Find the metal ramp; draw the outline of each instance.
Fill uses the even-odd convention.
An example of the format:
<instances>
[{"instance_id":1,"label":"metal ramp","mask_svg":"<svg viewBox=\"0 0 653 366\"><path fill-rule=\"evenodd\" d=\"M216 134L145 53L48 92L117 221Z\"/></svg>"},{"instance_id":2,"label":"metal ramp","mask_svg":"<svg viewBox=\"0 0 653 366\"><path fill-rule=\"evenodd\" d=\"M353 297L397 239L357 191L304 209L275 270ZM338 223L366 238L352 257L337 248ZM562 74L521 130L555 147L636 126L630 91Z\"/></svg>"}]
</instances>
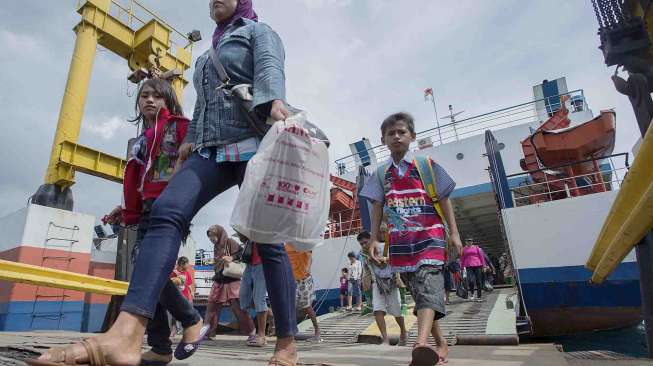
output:
<instances>
[{"instance_id":1,"label":"metal ramp","mask_svg":"<svg viewBox=\"0 0 653 366\"><path fill-rule=\"evenodd\" d=\"M359 335L363 332L374 322L374 318L371 314L362 316L360 312L351 311L353 312L334 312L323 315L318 318L321 335L323 342L337 344L356 343ZM300 335L298 338L308 337L314 335L314 329L309 319L299 324Z\"/></svg>"},{"instance_id":2,"label":"metal ramp","mask_svg":"<svg viewBox=\"0 0 653 366\"><path fill-rule=\"evenodd\" d=\"M473 302L459 298L455 295L451 293L451 304L447 306L447 315L439 321L442 332L450 345L455 345L457 336L480 336L487 335L488 323L490 316L498 301L502 301L504 304L497 304L505 306L505 298L508 292L512 293L512 289L505 289L510 291L500 290L496 290L488 294L484 294L484 302ZM409 344L415 341L417 336L417 323L410 329L409 336ZM514 322L512 325L512 334L516 335L516 328Z\"/></svg>"},{"instance_id":3,"label":"metal ramp","mask_svg":"<svg viewBox=\"0 0 653 366\"><path fill-rule=\"evenodd\" d=\"M461 299L452 293L451 297L452 303L447 306L447 316L440 321L440 326L449 344L454 345L459 336L506 336L517 337L516 320L513 309L506 309L506 299L513 296L514 288L497 289L491 293L485 294L485 301L480 303ZM371 314L363 316L359 313L336 312L327 314L319 317L319 321L323 340L327 343L346 343L363 342L380 343L380 333ZM406 322L409 327L409 347L416 341L417 333L417 323L412 312L412 306L409 305L409 313L406 317ZM396 328L394 319L387 317L386 321L391 339L398 338L398 334L392 334ZM301 334L313 334L313 328L309 321L304 321L299 326Z\"/></svg>"}]
</instances>

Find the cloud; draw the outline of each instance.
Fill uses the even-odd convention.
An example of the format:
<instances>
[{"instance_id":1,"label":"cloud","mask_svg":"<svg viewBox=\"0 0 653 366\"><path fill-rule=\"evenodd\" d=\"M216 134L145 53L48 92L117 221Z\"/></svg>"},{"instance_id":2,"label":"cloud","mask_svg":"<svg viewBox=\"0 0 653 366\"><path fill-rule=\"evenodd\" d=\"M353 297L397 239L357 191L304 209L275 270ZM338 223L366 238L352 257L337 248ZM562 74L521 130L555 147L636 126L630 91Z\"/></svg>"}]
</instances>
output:
<instances>
[{"instance_id":1,"label":"cloud","mask_svg":"<svg viewBox=\"0 0 653 366\"><path fill-rule=\"evenodd\" d=\"M31 35L18 33L5 29L0 29L0 46L4 50L3 53L8 56L19 54L32 57L43 57L45 54L43 43L36 37Z\"/></svg>"},{"instance_id":2,"label":"cloud","mask_svg":"<svg viewBox=\"0 0 653 366\"><path fill-rule=\"evenodd\" d=\"M105 140L109 140L113 138L120 129L125 127L126 122L122 118L115 116L108 119L98 122L88 121L81 126L93 135L101 138Z\"/></svg>"}]
</instances>

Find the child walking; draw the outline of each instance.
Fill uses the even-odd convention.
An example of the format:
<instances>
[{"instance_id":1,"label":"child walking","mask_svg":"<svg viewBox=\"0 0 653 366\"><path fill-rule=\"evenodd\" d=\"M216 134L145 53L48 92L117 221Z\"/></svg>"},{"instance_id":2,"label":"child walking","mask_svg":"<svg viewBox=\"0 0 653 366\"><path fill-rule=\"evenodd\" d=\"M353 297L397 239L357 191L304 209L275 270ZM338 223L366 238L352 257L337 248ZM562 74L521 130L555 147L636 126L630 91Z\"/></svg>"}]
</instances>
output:
<instances>
[{"instance_id":1,"label":"child walking","mask_svg":"<svg viewBox=\"0 0 653 366\"><path fill-rule=\"evenodd\" d=\"M440 166L428 158L428 163L435 176L434 187L425 187L416 162L407 157L410 145L416 138L413 116L404 112L391 115L384 120L381 126L382 141L390 150L391 158L374 173L360 194L373 201L372 220L372 239L375 243L378 239L383 216L385 216L388 231L389 263L393 271L399 272L415 301L415 311L418 323L418 337L412 352L412 366L431 366L445 363L448 353L448 348L437 320L445 316L444 293L444 278L441 272L444 264L446 244L445 231L445 221L449 228L449 242L460 255L462 248L451 202L448 198L455 186L455 182ZM437 349L428 345L428 337L429 333L435 338ZM432 190L426 188L435 188L437 195L432 199Z\"/></svg>"},{"instance_id":2,"label":"child walking","mask_svg":"<svg viewBox=\"0 0 653 366\"><path fill-rule=\"evenodd\" d=\"M340 299L341 309L345 310L345 306L348 295L348 279L349 277L347 268L342 268L341 272L340 283Z\"/></svg>"},{"instance_id":3,"label":"child walking","mask_svg":"<svg viewBox=\"0 0 653 366\"><path fill-rule=\"evenodd\" d=\"M133 262L138 255L139 245L148 230L152 206L164 189L175 170L178 159L178 149L185 137L188 128L189 120L183 116L182 109L170 84L162 79L151 79L144 82L137 93L136 106L137 118L133 121L141 124L142 130L129 152L128 162L125 169L123 188L124 206L119 206L103 219L104 223L131 225L138 225L136 242L132 255ZM182 341L175 351L175 357L180 360L190 357L196 350L202 338L203 323L200 315L172 281L168 281L161 293L154 317L147 325L148 340L151 350L142 355L141 365L154 364L165 364L171 362L173 356L169 322L166 310L170 312L174 318L180 321L184 329Z\"/></svg>"}]
</instances>

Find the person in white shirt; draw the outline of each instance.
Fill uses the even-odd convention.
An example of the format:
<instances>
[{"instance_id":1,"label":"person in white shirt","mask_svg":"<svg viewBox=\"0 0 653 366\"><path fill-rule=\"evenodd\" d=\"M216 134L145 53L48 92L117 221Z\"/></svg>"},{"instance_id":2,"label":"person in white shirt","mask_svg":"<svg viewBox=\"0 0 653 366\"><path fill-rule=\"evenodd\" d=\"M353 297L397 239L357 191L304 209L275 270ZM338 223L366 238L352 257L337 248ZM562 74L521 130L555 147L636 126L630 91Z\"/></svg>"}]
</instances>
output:
<instances>
[{"instance_id":1,"label":"person in white shirt","mask_svg":"<svg viewBox=\"0 0 653 366\"><path fill-rule=\"evenodd\" d=\"M362 273L362 264L356 257L355 252L349 252L348 257L350 262L348 268L349 272L348 295L348 303L347 310L352 311L352 304L354 296L356 299L356 307L353 308L356 312L361 310L362 302L361 283Z\"/></svg>"}]
</instances>

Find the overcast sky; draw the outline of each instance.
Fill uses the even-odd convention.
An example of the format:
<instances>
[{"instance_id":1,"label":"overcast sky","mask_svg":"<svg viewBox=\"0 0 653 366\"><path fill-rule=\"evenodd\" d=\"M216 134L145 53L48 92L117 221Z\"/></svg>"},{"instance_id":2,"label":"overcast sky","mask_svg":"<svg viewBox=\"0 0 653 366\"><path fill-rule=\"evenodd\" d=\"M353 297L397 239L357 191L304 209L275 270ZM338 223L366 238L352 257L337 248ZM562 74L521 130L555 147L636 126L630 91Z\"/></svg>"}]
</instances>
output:
<instances>
[{"instance_id":1,"label":"overcast sky","mask_svg":"<svg viewBox=\"0 0 653 366\"><path fill-rule=\"evenodd\" d=\"M616 152L629 151L637 137L636 123L628 100L615 92L609 78L612 71L605 67L598 45L597 24L590 1L544 0L443 1L439 0L253 0L260 19L278 31L286 46L288 99L293 104L305 109L332 139L331 160L349 153L348 144L367 135L375 144L380 142L378 126L385 115L400 110L406 110L416 115L418 131L433 126L432 109L423 99L423 88L434 87L441 110L449 103L470 116L532 100L532 86L544 80L565 76L570 90L583 88L589 104L596 114L601 109L616 108L618 131ZM0 137L0 217L22 208L43 180L75 39L72 29L79 19L75 9L78 0L3 0L0 10L0 106L4 115ZM126 120L133 116L134 86L127 82L128 69L125 61L100 48L97 54L80 136L81 143L118 156L124 156L126 141L137 132ZM200 29L205 39L195 46L194 59L206 49L214 26L208 15L208 0L140 0L182 32ZM121 201L120 185L78 173L74 187L75 211L101 216ZM238 192L231 190L204 208L195 219L195 238L203 247L209 244L203 234L208 225L216 223L226 226ZM193 87L185 90L184 107L187 115L191 115L195 99Z\"/></svg>"}]
</instances>

